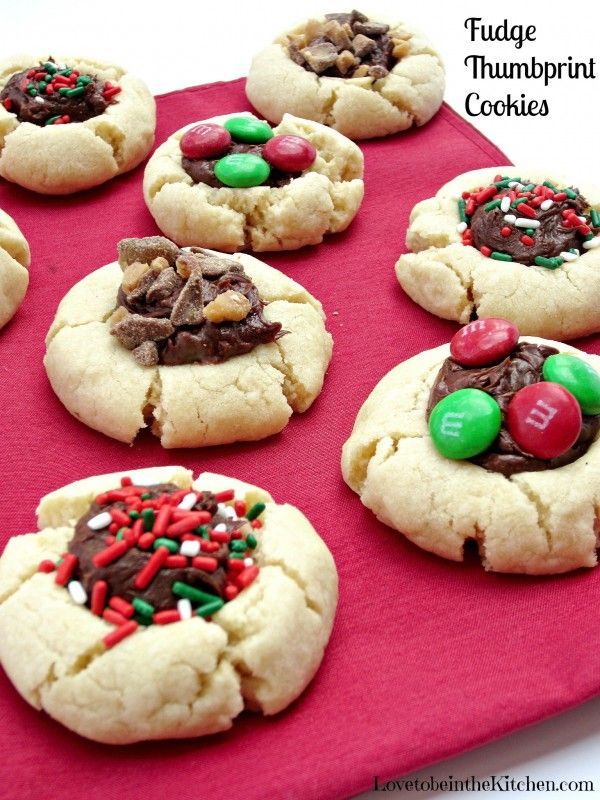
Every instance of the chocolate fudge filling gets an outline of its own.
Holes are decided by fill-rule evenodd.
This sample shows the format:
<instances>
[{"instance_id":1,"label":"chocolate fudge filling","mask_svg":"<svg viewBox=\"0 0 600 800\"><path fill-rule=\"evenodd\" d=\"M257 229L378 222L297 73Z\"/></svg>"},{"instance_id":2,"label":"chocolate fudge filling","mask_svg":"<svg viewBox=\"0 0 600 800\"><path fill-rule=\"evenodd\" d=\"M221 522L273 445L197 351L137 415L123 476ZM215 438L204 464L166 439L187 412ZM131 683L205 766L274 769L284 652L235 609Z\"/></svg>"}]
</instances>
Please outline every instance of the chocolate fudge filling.
<instances>
[{"instance_id":1,"label":"chocolate fudge filling","mask_svg":"<svg viewBox=\"0 0 600 800\"><path fill-rule=\"evenodd\" d=\"M93 530L87 526L88 521L102 512L118 509L128 514L128 506L123 500L101 505L94 502L86 513L78 520L73 537L68 546L68 551L78 558L77 570L73 577L81 582L90 599L95 581L101 580L107 582L110 596L116 595L130 602L136 597L150 603L157 612L175 607L178 598L172 593L172 586L177 581L185 583L215 596L224 597L224 590L227 583L226 565L230 550L225 543L216 551L209 554L219 562L216 571L209 572L189 566L182 568L162 567L144 590L134 587L134 580L152 556L153 550L143 550L136 546L132 547L122 556L106 566L98 568L93 562L94 556L107 548L106 538L108 530ZM213 517L210 526L225 525L227 532L235 531L244 524L245 520L232 520L220 513L214 495L210 492L198 492L198 500L191 511L208 511ZM160 484L144 488L144 496L152 499L163 493L171 494L181 489L173 484Z\"/></svg>"},{"instance_id":2,"label":"chocolate fudge filling","mask_svg":"<svg viewBox=\"0 0 600 800\"><path fill-rule=\"evenodd\" d=\"M237 355L249 352L258 345L273 342L285 333L278 322L268 322L263 315L264 305L257 289L238 262L208 254L199 247L187 252L163 237L148 237L141 239L127 239L119 242L119 260L124 271L117 298L117 308L110 319L111 332L134 356L142 366L152 366L157 364L176 365L190 363L217 364Z\"/></svg>"},{"instance_id":3,"label":"chocolate fudge filling","mask_svg":"<svg viewBox=\"0 0 600 800\"><path fill-rule=\"evenodd\" d=\"M71 68L60 69L58 64L51 60L12 75L0 94L0 100L6 109L15 113L20 122L27 122L40 126L70 122L82 122L105 112L113 97L121 89L94 76L76 73L74 79L69 78L74 74Z\"/></svg>"},{"instance_id":4,"label":"chocolate fudge filling","mask_svg":"<svg viewBox=\"0 0 600 800\"><path fill-rule=\"evenodd\" d=\"M508 212L503 212L499 206L486 212L486 204L479 205L474 212L470 222L474 246L478 249L486 246L492 250L510 255L512 260L529 266L535 264L535 257L554 258L566 251L573 249L581 250L585 235L577 228L565 224L565 217L563 213L570 209L578 216L584 217L589 206L585 198L580 195L578 190L571 190L575 197L553 202L548 209L536 208L535 220L539 222L539 226L532 227L529 238L534 242L527 244L521 239L526 233L527 228L517 228L508 223L511 233L505 237L501 231L507 227L506 214L526 218L519 211L519 207L510 208ZM511 190L506 188L498 192L499 199L508 196ZM580 220L581 227L590 226L587 216L585 222Z\"/></svg>"},{"instance_id":5,"label":"chocolate fudge filling","mask_svg":"<svg viewBox=\"0 0 600 800\"><path fill-rule=\"evenodd\" d=\"M450 357L445 360L436 378L430 394L427 410L427 419L436 404L449 394L463 388L473 388L482 390L491 395L498 402L504 418L509 402L517 391L528 385L542 381L542 369L544 361L558 351L552 347L527 343L517 345L510 355L499 363L491 366L471 368L461 366ZM525 471L538 471L557 468L573 462L586 453L600 429L600 415L584 416L580 436L572 447L559 457L547 460L535 458L520 448L503 425L497 439L487 451L469 460L491 471L500 472L506 476Z\"/></svg>"},{"instance_id":6,"label":"chocolate fudge filling","mask_svg":"<svg viewBox=\"0 0 600 800\"><path fill-rule=\"evenodd\" d=\"M228 155L242 153L249 153L262 158L264 145L259 144L233 143L227 151L220 155L218 159L192 159L182 156L182 167L195 183L203 183L214 188L221 188L227 186L216 177L214 169L218 160ZM283 172L272 167L269 176L260 186L281 187L290 183L296 175Z\"/></svg>"},{"instance_id":7,"label":"chocolate fudge filling","mask_svg":"<svg viewBox=\"0 0 600 800\"><path fill-rule=\"evenodd\" d=\"M408 41L411 35L401 31L390 31L389 25L371 20L359 11L354 10L349 13L337 13L325 14L326 22L322 23L316 20L309 20L304 33L288 35L288 52L291 59L305 69L321 76L343 78L369 77L375 79L384 78L398 61L409 53L410 47Z\"/></svg>"}]
</instances>

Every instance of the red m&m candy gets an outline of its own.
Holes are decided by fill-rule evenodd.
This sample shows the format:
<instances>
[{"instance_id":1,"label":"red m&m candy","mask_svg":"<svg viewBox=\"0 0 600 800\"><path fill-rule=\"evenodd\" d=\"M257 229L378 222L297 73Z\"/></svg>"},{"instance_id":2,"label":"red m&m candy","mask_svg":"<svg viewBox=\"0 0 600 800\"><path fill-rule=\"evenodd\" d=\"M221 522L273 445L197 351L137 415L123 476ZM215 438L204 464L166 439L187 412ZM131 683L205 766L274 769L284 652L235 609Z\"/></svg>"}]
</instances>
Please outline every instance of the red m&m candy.
<instances>
[{"instance_id":1,"label":"red m&m candy","mask_svg":"<svg viewBox=\"0 0 600 800\"><path fill-rule=\"evenodd\" d=\"M219 125L208 123L203 123L189 129L183 136L180 141L180 148L184 156L191 159L209 158L221 155L230 147L232 140L230 133L223 127Z\"/></svg>"},{"instance_id":2,"label":"red m&m candy","mask_svg":"<svg viewBox=\"0 0 600 800\"><path fill-rule=\"evenodd\" d=\"M559 384L550 382L540 382L525 387L516 392L509 404L506 416L507 429L517 444L526 452L538 458L549 459L562 455L575 443L581 431L582 419L581 409L577 400L569 391Z\"/></svg>"},{"instance_id":3,"label":"red m&m candy","mask_svg":"<svg viewBox=\"0 0 600 800\"><path fill-rule=\"evenodd\" d=\"M499 318L485 318L470 323L465 326L454 335L450 343L451 357L462 366L471 367L483 366L495 363L508 356L516 345L519 338L519 330L512 322Z\"/></svg>"},{"instance_id":4,"label":"red m&m candy","mask_svg":"<svg viewBox=\"0 0 600 800\"><path fill-rule=\"evenodd\" d=\"M265 144L263 151L263 157L274 167L282 171L293 173L299 173L311 166L315 161L317 153L315 147L307 140L301 137L292 135L276 135Z\"/></svg>"}]
</instances>

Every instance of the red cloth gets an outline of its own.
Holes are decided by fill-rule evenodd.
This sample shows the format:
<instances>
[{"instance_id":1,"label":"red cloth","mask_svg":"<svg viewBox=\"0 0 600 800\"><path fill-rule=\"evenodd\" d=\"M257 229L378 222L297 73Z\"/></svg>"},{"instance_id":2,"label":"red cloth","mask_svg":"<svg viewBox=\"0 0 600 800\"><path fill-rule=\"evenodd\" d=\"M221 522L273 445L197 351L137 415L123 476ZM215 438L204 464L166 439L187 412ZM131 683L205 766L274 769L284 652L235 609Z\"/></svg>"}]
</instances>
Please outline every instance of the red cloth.
<instances>
[{"instance_id":1,"label":"red cloth","mask_svg":"<svg viewBox=\"0 0 600 800\"><path fill-rule=\"evenodd\" d=\"M373 786L373 777L391 778L488 741L586 700L599 690L597 605L600 597L600 571L588 571L557 578L536 579L485 574L479 564L457 564L426 554L377 521L341 480L339 455L360 406L377 381L399 361L447 341L457 327L421 310L402 293L392 267L403 247L409 212L415 202L432 195L442 183L469 169L507 163L502 153L446 106L424 129L364 144L366 193L364 204L349 230L318 247L263 258L303 284L323 302L336 346L323 391L309 413L294 416L284 433L261 442L200 450L164 451L153 437L143 434L132 448L96 433L70 416L54 395L43 370L44 337L62 295L86 273L114 259L119 238L158 233L141 197L142 168L91 191L68 198L44 198L5 183L0 186L0 206L13 215L32 245L31 284L23 307L0 335L2 382L1 540L35 528L34 509L41 495L78 478L114 470L173 463L221 472L264 486L278 500L292 502L306 513L332 550L339 570L341 593L335 628L320 671L298 702L274 718L244 715L230 732L201 740L109 747L84 740L28 706L1 673L0 785L6 797L162 800L346 797ZM248 108L242 80L173 92L158 99L158 142L189 121ZM586 348L600 353L596 336L586 342Z\"/></svg>"}]
</instances>

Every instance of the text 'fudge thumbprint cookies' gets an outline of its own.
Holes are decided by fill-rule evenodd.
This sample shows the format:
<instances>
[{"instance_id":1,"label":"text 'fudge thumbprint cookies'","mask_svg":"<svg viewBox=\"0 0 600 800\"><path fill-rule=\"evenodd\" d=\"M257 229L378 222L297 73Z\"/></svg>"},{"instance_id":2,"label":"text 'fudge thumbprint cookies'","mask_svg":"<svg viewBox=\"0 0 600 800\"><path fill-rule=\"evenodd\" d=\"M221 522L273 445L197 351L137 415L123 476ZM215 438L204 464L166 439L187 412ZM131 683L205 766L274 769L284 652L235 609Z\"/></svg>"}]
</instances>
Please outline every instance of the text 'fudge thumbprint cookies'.
<instances>
[{"instance_id":1,"label":"text 'fudge thumbprint cookies'","mask_svg":"<svg viewBox=\"0 0 600 800\"><path fill-rule=\"evenodd\" d=\"M352 434L343 449L342 467L345 480L377 517L426 550L456 561L463 560L465 542L475 542L486 570L545 575L596 565L600 500L600 358L550 340L520 336L517 327L504 319L490 318L469 323L446 345L421 353L398 365L382 379L360 410Z\"/></svg>"},{"instance_id":2,"label":"text 'fudge thumbprint cookies'","mask_svg":"<svg viewBox=\"0 0 600 800\"><path fill-rule=\"evenodd\" d=\"M174 133L155 151L146 168L144 179L144 196L148 207L161 231L182 246L194 245L232 252L240 250L267 251L288 250L321 243L325 234L345 231L356 214L363 198L363 157L359 148L347 138L318 123L287 115L275 129L245 111L195 123Z\"/></svg>"},{"instance_id":3,"label":"text 'fudge thumbprint cookies'","mask_svg":"<svg viewBox=\"0 0 600 800\"><path fill-rule=\"evenodd\" d=\"M139 430L149 425L165 448L202 446L260 439L283 430L293 411L304 412L319 395L332 351L332 338L325 328L322 305L301 286L277 270L248 255L229 256L196 248L187 252L162 236L123 240L119 244L119 260L94 271L74 286L62 300L47 337L46 369L53 389L67 409L83 423L121 441L132 442Z\"/></svg>"},{"instance_id":4,"label":"text 'fudge thumbprint cookies'","mask_svg":"<svg viewBox=\"0 0 600 800\"><path fill-rule=\"evenodd\" d=\"M194 737L228 729L244 708L270 715L285 709L307 686L320 665L330 635L337 602L337 573L331 554L306 517L292 505L276 503L264 490L217 474L203 473L194 482L190 471L180 467L163 467L85 478L43 497L38 509L39 532L11 537L0 561L0 661L23 698L78 734L113 745L151 739Z\"/></svg>"},{"instance_id":5,"label":"text 'fudge thumbprint cookies'","mask_svg":"<svg viewBox=\"0 0 600 800\"><path fill-rule=\"evenodd\" d=\"M564 340L600 331L598 300L600 296L600 188L590 185L576 189L564 179L535 170L513 167L499 167L472 171L459 176L443 186L434 197L418 203L411 213L406 245L413 252L401 255L396 265L396 275L405 292L419 305L440 317L466 323L469 319L500 316L515 323L522 333Z\"/></svg>"},{"instance_id":6,"label":"text 'fudge thumbprint cookies'","mask_svg":"<svg viewBox=\"0 0 600 800\"><path fill-rule=\"evenodd\" d=\"M391 134L424 124L434 116L442 102L445 85L445 76L440 57L424 36L402 22L387 23L370 19L356 10L349 13L330 13L319 19L309 19L279 37L254 57L247 80L246 93L253 106L270 121L278 124L286 112L329 125L352 139L363 139Z\"/></svg>"},{"instance_id":7,"label":"text 'fudge thumbprint cookies'","mask_svg":"<svg viewBox=\"0 0 600 800\"><path fill-rule=\"evenodd\" d=\"M152 147L155 129L155 101L144 83L122 68L102 62L72 57L61 59L18 56L0 63L0 176L28 189L45 194L66 194L93 187L135 167L143 160Z\"/></svg>"}]
</instances>

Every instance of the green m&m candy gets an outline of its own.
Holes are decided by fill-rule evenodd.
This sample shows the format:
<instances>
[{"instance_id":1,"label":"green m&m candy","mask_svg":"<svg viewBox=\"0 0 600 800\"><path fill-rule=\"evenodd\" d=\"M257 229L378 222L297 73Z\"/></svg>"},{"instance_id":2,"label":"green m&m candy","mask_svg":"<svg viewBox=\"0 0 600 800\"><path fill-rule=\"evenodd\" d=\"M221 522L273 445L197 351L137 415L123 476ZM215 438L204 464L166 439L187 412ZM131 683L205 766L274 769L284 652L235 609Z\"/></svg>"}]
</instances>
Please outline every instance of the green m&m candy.
<instances>
[{"instance_id":1,"label":"green m&m candy","mask_svg":"<svg viewBox=\"0 0 600 800\"><path fill-rule=\"evenodd\" d=\"M575 396L580 405L583 414L593 415L600 414L600 376L591 366L581 359L571 354L560 353L548 357L544 363L542 371L544 380L560 384Z\"/></svg>"},{"instance_id":2,"label":"green m&m candy","mask_svg":"<svg viewBox=\"0 0 600 800\"><path fill-rule=\"evenodd\" d=\"M248 117L234 117L227 120L223 123L223 127L229 132L233 139L239 142L258 144L265 143L275 135L269 124L263 121Z\"/></svg>"},{"instance_id":3,"label":"green m&m candy","mask_svg":"<svg viewBox=\"0 0 600 800\"><path fill-rule=\"evenodd\" d=\"M249 153L235 153L226 156L217 161L214 168L215 175L226 186L237 188L246 188L260 185L268 179L270 172L270 165L259 156Z\"/></svg>"},{"instance_id":4,"label":"green m&m candy","mask_svg":"<svg viewBox=\"0 0 600 800\"><path fill-rule=\"evenodd\" d=\"M443 456L453 459L468 459L486 450L498 436L502 422L500 407L493 397L478 389L466 388L451 393L438 402L432 410L429 421L429 430L435 447Z\"/></svg>"}]
</instances>

